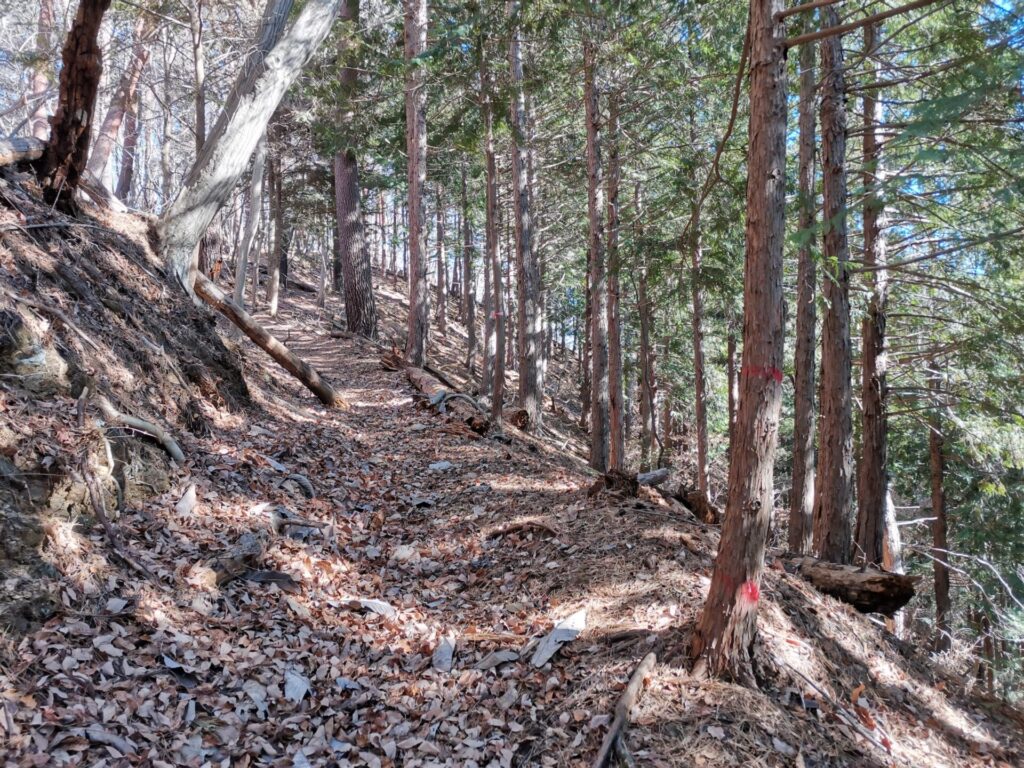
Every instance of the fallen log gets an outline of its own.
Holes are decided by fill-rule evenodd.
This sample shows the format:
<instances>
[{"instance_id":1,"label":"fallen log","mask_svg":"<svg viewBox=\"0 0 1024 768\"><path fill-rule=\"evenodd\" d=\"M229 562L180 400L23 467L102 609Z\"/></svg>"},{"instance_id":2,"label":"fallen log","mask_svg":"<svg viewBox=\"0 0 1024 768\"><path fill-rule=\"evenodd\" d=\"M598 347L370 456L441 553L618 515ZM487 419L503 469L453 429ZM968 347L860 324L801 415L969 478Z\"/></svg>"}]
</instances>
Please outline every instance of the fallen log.
<instances>
[{"instance_id":1,"label":"fallen log","mask_svg":"<svg viewBox=\"0 0 1024 768\"><path fill-rule=\"evenodd\" d=\"M648 472L638 473L636 477L637 483L641 486L656 486L666 481L670 475L670 468L660 468Z\"/></svg>"},{"instance_id":2,"label":"fallen log","mask_svg":"<svg viewBox=\"0 0 1024 768\"><path fill-rule=\"evenodd\" d=\"M327 406L346 407L346 403L316 369L294 354L281 342L260 325L242 308L236 304L219 289L215 284L202 274L197 274L194 287L196 294L238 327L255 343L267 352L270 356L314 393Z\"/></svg>"},{"instance_id":3,"label":"fallen log","mask_svg":"<svg viewBox=\"0 0 1024 768\"><path fill-rule=\"evenodd\" d=\"M490 425L490 419L475 402L467 395L444 388L439 380L421 368L410 366L405 368L407 378L414 387L427 397L432 407L443 413L450 413L478 434L486 433Z\"/></svg>"},{"instance_id":4,"label":"fallen log","mask_svg":"<svg viewBox=\"0 0 1024 768\"><path fill-rule=\"evenodd\" d=\"M24 162L34 161L42 156L45 145L42 140L28 137L13 137L5 139L0 139L0 166Z\"/></svg>"},{"instance_id":5,"label":"fallen log","mask_svg":"<svg viewBox=\"0 0 1024 768\"><path fill-rule=\"evenodd\" d=\"M640 663L632 675L626 688L616 705L614 713L614 718L605 737L600 749L592 764L592 768L606 768L609 764L612 755L616 748L616 744L622 739L630 718L630 712L634 706L639 695L656 662L656 657L654 653L648 653Z\"/></svg>"},{"instance_id":6,"label":"fallen log","mask_svg":"<svg viewBox=\"0 0 1024 768\"><path fill-rule=\"evenodd\" d=\"M826 562L805 556L784 559L786 570L797 574L821 591L851 605L862 613L879 613L890 616L909 602L916 592L916 583L920 577L888 572L874 567L861 567Z\"/></svg>"}]
</instances>

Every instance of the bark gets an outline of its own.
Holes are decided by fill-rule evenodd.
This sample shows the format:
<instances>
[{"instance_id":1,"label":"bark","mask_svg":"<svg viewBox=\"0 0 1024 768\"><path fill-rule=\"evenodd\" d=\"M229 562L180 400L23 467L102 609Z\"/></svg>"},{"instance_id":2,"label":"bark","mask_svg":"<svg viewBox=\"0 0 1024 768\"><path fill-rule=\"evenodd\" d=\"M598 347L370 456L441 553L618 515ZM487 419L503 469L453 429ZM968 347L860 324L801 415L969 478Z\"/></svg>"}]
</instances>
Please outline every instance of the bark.
<instances>
[{"instance_id":1,"label":"bark","mask_svg":"<svg viewBox=\"0 0 1024 768\"><path fill-rule=\"evenodd\" d=\"M574 327L574 342L578 345L581 371L580 408L581 413L579 425L582 430L587 431L591 422L591 403L592 380L591 354L593 338L593 326L591 322L591 316L593 312L592 305L591 277L588 269L584 279L585 305L582 323L584 337L582 345L579 344L579 326ZM588 250L588 265L590 259Z\"/></svg>"},{"instance_id":2,"label":"bark","mask_svg":"<svg viewBox=\"0 0 1024 768\"><path fill-rule=\"evenodd\" d=\"M285 243L285 231L282 190L280 147L271 152L269 180L270 208L274 231L273 239L268 257L268 274L266 296L270 316L276 318L281 287L281 268Z\"/></svg>"},{"instance_id":3,"label":"bark","mask_svg":"<svg viewBox=\"0 0 1024 768\"><path fill-rule=\"evenodd\" d=\"M736 351L737 341L735 332L730 328L727 338L727 379L728 395L727 399L728 421L728 435L729 445L728 454L731 460L732 450L735 434L735 428L739 397L738 368Z\"/></svg>"},{"instance_id":4,"label":"bark","mask_svg":"<svg viewBox=\"0 0 1024 768\"><path fill-rule=\"evenodd\" d=\"M29 118L29 124L32 137L44 141L48 138L50 128L47 115L48 94L50 87L52 72L50 61L52 36L54 24L54 15L53 0L40 0L40 8L36 39L36 58L33 65L30 80L29 98L32 109Z\"/></svg>"},{"instance_id":5,"label":"bark","mask_svg":"<svg viewBox=\"0 0 1024 768\"><path fill-rule=\"evenodd\" d=\"M222 207L245 171L253 151L285 93L331 28L341 0L309 0L296 20L272 47L268 56L251 56L236 80L225 106L176 200L161 218L159 229L164 257L170 274L186 291L190 291L194 280L196 247L217 211Z\"/></svg>"},{"instance_id":6,"label":"bark","mask_svg":"<svg viewBox=\"0 0 1024 768\"><path fill-rule=\"evenodd\" d=\"M941 401L941 376L933 376L929 383L935 401L929 423L930 484L932 515L932 556L934 572L935 610L935 628L934 649L938 652L948 651L951 646L950 621L951 606L948 555L947 517L944 490L944 471L945 467L943 426L940 413Z\"/></svg>"},{"instance_id":7,"label":"bark","mask_svg":"<svg viewBox=\"0 0 1024 768\"><path fill-rule=\"evenodd\" d=\"M506 325L502 291L502 273L499 244L498 221L497 176L493 129L493 101L492 86L486 65L486 52L481 44L480 57L481 107L483 111L486 189L486 222L485 226L486 260L490 276L490 301L489 313L492 320L487 342L488 369L490 373L490 386L488 392L491 399L491 420L500 424L504 396Z\"/></svg>"},{"instance_id":8,"label":"bark","mask_svg":"<svg viewBox=\"0 0 1024 768\"><path fill-rule=\"evenodd\" d=\"M529 163L526 100L523 85L523 66L520 36L519 17L521 8L519 0L508 0L508 10L512 25L509 48L509 61L513 91L510 107L510 119L512 138L512 184L515 220L515 259L517 274L517 326L519 355L518 404L528 412L530 429L538 429L543 418L542 353L543 337L540 271L534 244L533 220L530 196Z\"/></svg>"},{"instance_id":9,"label":"bark","mask_svg":"<svg viewBox=\"0 0 1024 768\"><path fill-rule=\"evenodd\" d=\"M426 232L424 220L423 193L426 180L427 141L426 126L426 77L425 66L413 61L425 51L427 36L427 0L405 0L405 57L407 69L405 86L406 136L408 164L408 208L409 276L410 285L407 327L406 359L414 365L421 366L426 362L429 316L430 291L427 281Z\"/></svg>"},{"instance_id":10,"label":"bark","mask_svg":"<svg viewBox=\"0 0 1024 768\"><path fill-rule=\"evenodd\" d=\"M862 141L864 164L863 181L866 192L863 211L864 266L871 270L872 292L867 314L862 323L862 453L858 477L858 513L856 529L857 554L864 562L875 564L882 563L886 528L885 510L888 490L887 447L887 356L885 345L887 286L884 206L881 196L881 151L878 128L882 118L881 103L876 90L867 88L863 93L864 132ZM877 52L878 25L867 25L864 33L866 77L869 82L878 79L878 68L874 58Z\"/></svg>"},{"instance_id":11,"label":"bark","mask_svg":"<svg viewBox=\"0 0 1024 768\"><path fill-rule=\"evenodd\" d=\"M915 586L919 577L887 572L871 566L862 567L825 562L809 557L803 557L785 561L803 578L811 583L819 590L853 606L862 613L880 613L890 616L909 602L916 592Z\"/></svg>"},{"instance_id":12,"label":"bark","mask_svg":"<svg viewBox=\"0 0 1024 768\"><path fill-rule=\"evenodd\" d=\"M697 457L697 492L703 496L706 501L709 497L707 403L707 389L705 368L702 277L702 239L699 221L699 215L695 215L690 237L692 317L692 334L695 389L695 422Z\"/></svg>"},{"instance_id":13,"label":"bark","mask_svg":"<svg viewBox=\"0 0 1024 768\"><path fill-rule=\"evenodd\" d=\"M640 372L640 407L641 429L641 449L640 466L642 472L651 468L651 459L656 433L656 412L655 354L651 343L652 327L652 302L648 299L647 286L648 279L646 259L643 261L638 278L638 296L637 300L640 328L639 364Z\"/></svg>"},{"instance_id":14,"label":"bark","mask_svg":"<svg viewBox=\"0 0 1024 768\"><path fill-rule=\"evenodd\" d=\"M813 43L803 45L800 52L799 133L799 163L798 222L799 234L795 352L794 357L794 426L793 477L788 539L790 551L803 554L810 551L813 523L815 459L814 424L816 313L816 265L813 250L816 203L815 198L815 60L816 47ZM814 16L812 12L805 15L804 30L809 31L814 27Z\"/></svg>"},{"instance_id":15,"label":"bark","mask_svg":"<svg viewBox=\"0 0 1024 768\"><path fill-rule=\"evenodd\" d=\"M609 100L607 202L607 319L609 431L609 470L623 470L625 459L624 406L620 304L620 257L618 245L620 220L619 213L619 188L620 180L618 106L618 95L614 94Z\"/></svg>"},{"instance_id":16,"label":"bark","mask_svg":"<svg viewBox=\"0 0 1024 768\"><path fill-rule=\"evenodd\" d=\"M296 356L282 343L262 327L243 309L237 305L206 277L200 274L196 278L195 287L197 295L239 327L250 339L267 352L270 356L314 393L326 406L344 406L344 402L327 381L322 378L316 369Z\"/></svg>"},{"instance_id":17,"label":"bark","mask_svg":"<svg viewBox=\"0 0 1024 768\"><path fill-rule=\"evenodd\" d=\"M195 142L197 159L201 152L206 138L206 86L205 57L203 45L203 0L196 0L195 5L188 8L189 22L193 59L195 127Z\"/></svg>"},{"instance_id":18,"label":"bark","mask_svg":"<svg viewBox=\"0 0 1024 768\"><path fill-rule=\"evenodd\" d=\"M820 446L816 476L813 541L815 551L821 559L838 563L851 562L853 467L851 357L846 191L845 146L846 142L845 79L841 38L835 36L821 43L822 81L821 127L822 135L823 211L824 224L823 259L826 269L824 292L826 311L822 334L822 378L819 431ZM822 22L828 26L837 20L834 8L825 8Z\"/></svg>"},{"instance_id":19,"label":"bark","mask_svg":"<svg viewBox=\"0 0 1024 768\"><path fill-rule=\"evenodd\" d=\"M334 158L334 183L336 211L336 236L339 243L347 331L370 338L376 338L378 321L372 283L372 267L369 249L364 237L358 162L354 146L356 138L353 132L354 105L358 87L358 64L355 37L359 19L359 0L343 0L340 17L346 26L339 52L343 64L339 77L341 105L338 120L342 144Z\"/></svg>"},{"instance_id":20,"label":"bark","mask_svg":"<svg viewBox=\"0 0 1024 768\"><path fill-rule=\"evenodd\" d=\"M608 336L607 291L604 244L603 197L599 96L596 81L596 53L593 42L588 37L584 42L584 87L588 184L590 307L588 326L590 330L590 353L592 370L590 389L591 433L590 466L602 473L608 470L610 448L609 421Z\"/></svg>"},{"instance_id":21,"label":"bark","mask_svg":"<svg viewBox=\"0 0 1024 768\"><path fill-rule=\"evenodd\" d=\"M447 262L444 239L445 235L444 220L445 214L440 187L437 193L436 227L437 295L437 309L436 316L439 332L443 335L447 335Z\"/></svg>"},{"instance_id":22,"label":"bark","mask_svg":"<svg viewBox=\"0 0 1024 768\"><path fill-rule=\"evenodd\" d=\"M80 0L77 12L63 47L58 102L56 112L50 120L51 130L43 155L36 161L35 168L46 202L70 211L74 210L74 193L86 168L94 106L102 70L102 53L97 40L103 17L112 0Z\"/></svg>"},{"instance_id":23,"label":"bark","mask_svg":"<svg viewBox=\"0 0 1024 768\"><path fill-rule=\"evenodd\" d=\"M127 68L123 73L101 125L87 163L87 171L98 184L103 184L104 172L114 148L122 123L135 102L138 85L149 58L149 42L155 28L152 15L141 11L134 32L134 41L131 57Z\"/></svg>"},{"instance_id":24,"label":"bark","mask_svg":"<svg viewBox=\"0 0 1024 768\"><path fill-rule=\"evenodd\" d=\"M782 287L784 228L786 108L786 69L783 49L784 27L774 16L784 8L782 0L752 0L750 8L750 44L751 58L746 239L744 279L744 322L740 402L729 474L729 492L718 557L715 562L709 594L690 648L695 658L705 658L710 673L752 682L750 654L756 633L756 612L764 563L765 542L773 503L773 467L782 394L783 338L784 328Z\"/></svg>"},{"instance_id":25,"label":"bark","mask_svg":"<svg viewBox=\"0 0 1024 768\"><path fill-rule=\"evenodd\" d=\"M116 186L114 192L115 197L125 203L129 202L134 179L135 162L139 136L139 114L141 103L141 94L136 94L136 99L129 104L124 120L124 136L121 165Z\"/></svg>"},{"instance_id":26,"label":"bark","mask_svg":"<svg viewBox=\"0 0 1024 768\"><path fill-rule=\"evenodd\" d=\"M463 241L463 282L462 289L463 315L467 330L467 352L466 367L472 377L476 372L477 345L476 326L476 280L473 268L473 242L466 182L466 167L463 163L461 175L462 235Z\"/></svg>"},{"instance_id":27,"label":"bark","mask_svg":"<svg viewBox=\"0 0 1024 768\"><path fill-rule=\"evenodd\" d=\"M235 267L234 302L240 307L244 308L244 300L245 278L248 268L248 262L254 239L261 216L263 204L263 185L265 172L266 150L266 134L259 141L254 154L250 186L250 205L242 243L238 260Z\"/></svg>"}]
</instances>

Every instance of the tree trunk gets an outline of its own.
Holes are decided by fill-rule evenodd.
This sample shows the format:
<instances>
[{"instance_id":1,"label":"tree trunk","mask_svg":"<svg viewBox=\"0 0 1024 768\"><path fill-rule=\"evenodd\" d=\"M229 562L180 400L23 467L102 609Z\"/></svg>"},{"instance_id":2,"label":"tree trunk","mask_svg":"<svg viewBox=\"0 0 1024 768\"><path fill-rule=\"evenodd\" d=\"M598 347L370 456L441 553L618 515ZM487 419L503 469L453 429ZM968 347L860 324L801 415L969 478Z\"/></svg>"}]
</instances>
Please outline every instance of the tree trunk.
<instances>
[{"instance_id":1,"label":"tree trunk","mask_svg":"<svg viewBox=\"0 0 1024 768\"><path fill-rule=\"evenodd\" d=\"M695 658L705 658L710 673L752 682L751 649L756 633L756 613L764 562L765 543L773 504L773 467L782 394L783 338L784 329L782 280L784 232L786 107L786 71L783 45L785 30L776 16L784 7L782 0L752 0L750 8L750 100L744 302L743 365L741 377L741 394L729 474L727 507L708 597L690 648Z\"/></svg>"},{"instance_id":2,"label":"tree trunk","mask_svg":"<svg viewBox=\"0 0 1024 768\"><path fill-rule=\"evenodd\" d=\"M310 365L296 356L282 343L254 321L252 317L223 293L216 285L203 275L199 274L196 279L195 286L197 295L237 325L253 341L315 394L327 406L344 405L343 401L326 380Z\"/></svg>"},{"instance_id":3,"label":"tree trunk","mask_svg":"<svg viewBox=\"0 0 1024 768\"><path fill-rule=\"evenodd\" d=\"M40 0L40 8L36 39L36 58L33 64L28 97L31 108L29 123L31 134L34 138L44 141L48 138L50 128L47 115L48 96L53 68L51 64L51 42L54 24L53 0Z\"/></svg>"},{"instance_id":4,"label":"tree trunk","mask_svg":"<svg viewBox=\"0 0 1024 768\"><path fill-rule=\"evenodd\" d=\"M263 188L266 154L266 134L259 141L254 154L250 187L250 206L239 257L235 267L235 280L233 300L238 306L244 308L244 290L249 258L253 242L261 216L263 204Z\"/></svg>"},{"instance_id":5,"label":"tree trunk","mask_svg":"<svg viewBox=\"0 0 1024 768\"><path fill-rule=\"evenodd\" d=\"M816 88L815 61L816 43L804 43L800 50L799 135L799 161L798 224L799 234L795 352L794 357L794 426L793 477L788 541L790 551L802 554L810 552L813 525L815 458L814 425L816 314L816 264L813 249L816 205L815 186L815 92ZM804 32L812 31L815 25L813 11L804 16Z\"/></svg>"},{"instance_id":6,"label":"tree trunk","mask_svg":"<svg viewBox=\"0 0 1024 768\"><path fill-rule=\"evenodd\" d=\"M593 42L588 36L584 41L584 85L588 187L590 310L588 321L591 339L590 350L592 370L590 397L591 425L590 466L603 474L608 469L610 448L609 439L608 319L604 243L602 164L601 158L599 97L596 81L596 53Z\"/></svg>"},{"instance_id":7,"label":"tree trunk","mask_svg":"<svg viewBox=\"0 0 1024 768\"><path fill-rule=\"evenodd\" d=\"M882 563L886 526L885 510L888 492L887 445L887 357L885 347L887 285L884 205L881 196L881 149L877 131L882 119L881 104L876 90L868 88L863 93L864 131L863 137L864 185L866 192L863 211L864 266L869 269L873 284L867 316L862 321L862 454L858 478L858 513L856 530L857 556L870 564ZM865 76L869 82L878 79L878 68L875 60L880 29L878 23L865 26Z\"/></svg>"},{"instance_id":8,"label":"tree trunk","mask_svg":"<svg viewBox=\"0 0 1024 768\"><path fill-rule=\"evenodd\" d=\"M203 44L203 0L195 0L195 6L188 7L189 23L193 58L195 128L195 141L197 161L206 139L206 88L205 55Z\"/></svg>"},{"instance_id":9,"label":"tree trunk","mask_svg":"<svg viewBox=\"0 0 1024 768\"><path fill-rule=\"evenodd\" d=\"M935 612L935 628L934 649L939 653L951 648L950 617L951 610L947 521L944 487L944 436L941 415L941 376L933 376L929 383L933 398L933 407L929 422L929 443L932 525L933 546L931 552L934 570Z\"/></svg>"},{"instance_id":10,"label":"tree trunk","mask_svg":"<svg viewBox=\"0 0 1024 768\"><path fill-rule=\"evenodd\" d=\"M427 138L426 129L426 73L424 64L413 61L425 51L427 36L427 0L405 0L405 55L407 70L405 86L406 132L408 167L408 207L409 275L410 285L406 358L412 364L421 367L425 364L429 329L430 290L427 281L426 231L424 224L423 192L426 180Z\"/></svg>"},{"instance_id":11,"label":"tree trunk","mask_svg":"<svg viewBox=\"0 0 1024 768\"><path fill-rule=\"evenodd\" d=\"M846 142L845 79L841 37L833 36L821 42L822 82L821 118L823 181L823 218L825 225L823 244L823 260L826 268L824 294L827 309L822 332L822 381L819 430L820 447L815 485L814 548L821 559L837 563L851 562L853 474L851 356L846 191L845 146ZM828 7L823 10L823 26L828 27L839 24L835 8Z\"/></svg>"},{"instance_id":12,"label":"tree trunk","mask_svg":"<svg viewBox=\"0 0 1024 768\"><path fill-rule=\"evenodd\" d=\"M80 0L75 19L64 43L57 110L51 120L51 132L42 156L34 164L46 203L71 211L75 208L74 193L86 168L94 107L102 69L102 53L97 40L102 19L112 0Z\"/></svg>"},{"instance_id":13,"label":"tree trunk","mask_svg":"<svg viewBox=\"0 0 1024 768\"><path fill-rule=\"evenodd\" d=\"M739 397L738 369L736 352L737 342L735 331L730 328L727 338L727 383L728 391L727 402L728 438L729 444L728 453L731 462L732 451L735 435L735 429Z\"/></svg>"},{"instance_id":14,"label":"tree trunk","mask_svg":"<svg viewBox=\"0 0 1024 768\"><path fill-rule=\"evenodd\" d=\"M282 192L281 149L277 147L271 151L269 176L270 186L270 207L274 230L274 234L268 257L268 275L266 293L269 314L272 318L277 316L281 284L281 268L285 244L285 229Z\"/></svg>"},{"instance_id":15,"label":"tree trunk","mask_svg":"<svg viewBox=\"0 0 1024 768\"><path fill-rule=\"evenodd\" d=\"M467 350L466 367L471 377L476 375L477 342L476 315L476 279L473 268L473 241L466 181L466 166L463 162L461 173L462 236L463 240L463 279L462 292L463 310L467 331Z\"/></svg>"},{"instance_id":16,"label":"tree trunk","mask_svg":"<svg viewBox=\"0 0 1024 768\"><path fill-rule=\"evenodd\" d=\"M844 565L820 561L810 557L801 557L785 562L819 590L851 605L862 613L878 613L891 616L908 602L916 594L915 584L920 578L881 570L876 567Z\"/></svg>"},{"instance_id":17,"label":"tree trunk","mask_svg":"<svg viewBox=\"0 0 1024 768\"><path fill-rule=\"evenodd\" d=\"M439 186L436 197L436 250L437 272L436 282L437 298L437 305L436 317L439 333L447 336L447 260L445 250L445 226L444 222L445 214L441 190Z\"/></svg>"},{"instance_id":18,"label":"tree trunk","mask_svg":"<svg viewBox=\"0 0 1024 768\"><path fill-rule=\"evenodd\" d=\"M163 253L169 272L187 292L194 281L196 247L216 213L223 205L244 173L251 155L285 93L331 28L341 0L309 0L298 17L266 56L250 56L235 82L225 106L175 202L161 219L159 228Z\"/></svg>"},{"instance_id":19,"label":"tree trunk","mask_svg":"<svg viewBox=\"0 0 1024 768\"><path fill-rule=\"evenodd\" d=\"M139 136L139 113L141 106L141 94L137 94L135 100L129 104L124 121L124 137L121 166L114 194L118 199L127 204L130 198L134 179L135 162Z\"/></svg>"},{"instance_id":20,"label":"tree trunk","mask_svg":"<svg viewBox=\"0 0 1024 768\"><path fill-rule=\"evenodd\" d=\"M637 310L639 315L640 331L639 363L640 373L641 456L640 461L640 471L650 471L652 454L656 433L656 414L655 399L656 395L654 350L651 343L652 327L652 303L648 296L648 280L646 258L642 255L643 261L640 267L638 282Z\"/></svg>"},{"instance_id":21,"label":"tree trunk","mask_svg":"<svg viewBox=\"0 0 1024 768\"><path fill-rule=\"evenodd\" d=\"M501 423L504 392L506 329L506 320L503 301L502 273L499 244L497 186L497 174L493 130L493 103L492 84L487 70L485 45L480 44L480 71L481 107L483 111L486 188L486 259L490 277L490 301L489 313L492 319L487 351L490 376L491 419L496 425Z\"/></svg>"},{"instance_id":22,"label":"tree trunk","mask_svg":"<svg viewBox=\"0 0 1024 768\"><path fill-rule=\"evenodd\" d=\"M585 304L582 322L584 338L581 345L578 338L579 332L578 325L574 330L574 340L578 346L581 372L580 379L580 429L587 431L591 423L591 406L592 378L591 355L593 339L593 326L591 319L593 312L593 297L591 287L591 275L588 267L584 280ZM588 249L588 266L590 258Z\"/></svg>"},{"instance_id":23,"label":"tree trunk","mask_svg":"<svg viewBox=\"0 0 1024 768\"><path fill-rule=\"evenodd\" d=\"M618 246L620 221L619 210L620 163L619 154L618 94L613 94L609 100L608 142L607 213L607 297L609 421L609 470L622 471L625 461L624 405L620 305L620 255Z\"/></svg>"},{"instance_id":24,"label":"tree trunk","mask_svg":"<svg viewBox=\"0 0 1024 768\"><path fill-rule=\"evenodd\" d=\"M697 457L697 490L705 502L709 502L708 445L708 433L706 408L707 400L707 389L705 368L702 276L702 243L699 216L695 211L690 236L692 316L692 334L695 389L695 422Z\"/></svg>"},{"instance_id":25,"label":"tree trunk","mask_svg":"<svg viewBox=\"0 0 1024 768\"><path fill-rule=\"evenodd\" d=\"M127 69L123 72L118 85L97 135L87 163L87 170L97 184L103 184L104 171L114 148L123 121L135 102L137 88L149 56L149 42L155 27L152 15L141 11L135 27L132 53Z\"/></svg>"},{"instance_id":26,"label":"tree trunk","mask_svg":"<svg viewBox=\"0 0 1024 768\"><path fill-rule=\"evenodd\" d=\"M510 107L510 119L512 139L512 191L515 219L515 258L517 278L517 327L519 356L518 403L526 411L529 418L529 428L535 430L539 427L543 417L542 364L542 318L540 273L534 245L534 232L529 183L529 152L519 19L521 8L520 0L508 0L508 11L512 27L509 46L509 61L513 91Z\"/></svg>"},{"instance_id":27,"label":"tree trunk","mask_svg":"<svg viewBox=\"0 0 1024 768\"><path fill-rule=\"evenodd\" d=\"M338 55L343 63L339 78L341 104L338 119L342 145L334 156L334 180L336 212L336 236L339 243L347 330L371 339L377 336L377 316L372 283L372 267L369 250L364 238L358 162L354 146L356 138L353 132L354 107L358 86L357 34L359 15L359 0L343 0L340 17L345 26Z\"/></svg>"}]
</instances>

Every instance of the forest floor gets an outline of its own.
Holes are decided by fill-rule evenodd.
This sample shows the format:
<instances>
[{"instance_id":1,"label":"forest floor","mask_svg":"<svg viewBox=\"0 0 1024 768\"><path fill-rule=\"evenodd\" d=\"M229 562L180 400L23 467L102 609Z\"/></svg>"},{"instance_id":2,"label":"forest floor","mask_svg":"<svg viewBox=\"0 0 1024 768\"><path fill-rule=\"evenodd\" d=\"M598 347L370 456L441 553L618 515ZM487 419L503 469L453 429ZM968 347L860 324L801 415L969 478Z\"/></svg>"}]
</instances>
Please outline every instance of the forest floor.
<instances>
[{"instance_id":1,"label":"forest floor","mask_svg":"<svg viewBox=\"0 0 1024 768\"><path fill-rule=\"evenodd\" d=\"M564 439L479 438L424 407L403 374L382 367L380 347L363 339L331 338L329 314L342 315L334 297L319 311L310 294L288 293L277 318L256 316L337 385L349 408L327 410L246 341L240 345L252 406L206 410L208 433L181 436L188 460L171 468L167 490L132 501L113 522L123 544L118 558L100 525L50 526L44 549L56 567L59 602L52 616L0 648L0 754L7 765L580 766L593 760L623 687L641 659L652 650L659 657L625 740L637 766L1019 766L1024 716L969 689L962 668L944 667L779 567L769 567L762 595L760 691L687 676L686 642L706 593L719 532L652 493L633 498L588 491L595 478L579 465L583 449L567 421L553 423ZM217 588L205 564L251 533L264 545L257 571ZM14 391L5 394L6 411L25 419L58 418L74 426L75 401L67 396L48 406ZM538 669L531 654L553 623L585 611L585 630ZM402 336L404 300L385 280L377 294L384 342ZM456 379L465 333L454 323L447 338L436 338L431 360ZM297 516L310 525L274 526L275 515Z\"/></svg>"}]
</instances>

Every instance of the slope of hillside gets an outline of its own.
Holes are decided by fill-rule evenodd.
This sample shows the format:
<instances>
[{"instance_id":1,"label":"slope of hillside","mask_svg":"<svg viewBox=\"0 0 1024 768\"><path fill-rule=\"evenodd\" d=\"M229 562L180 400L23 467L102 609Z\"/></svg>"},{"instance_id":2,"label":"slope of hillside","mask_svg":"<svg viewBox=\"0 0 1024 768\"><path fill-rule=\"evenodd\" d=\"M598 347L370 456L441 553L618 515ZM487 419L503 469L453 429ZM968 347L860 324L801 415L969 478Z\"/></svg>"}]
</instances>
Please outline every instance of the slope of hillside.
<instances>
[{"instance_id":1,"label":"slope of hillside","mask_svg":"<svg viewBox=\"0 0 1024 768\"><path fill-rule=\"evenodd\" d=\"M0 191L0 276L7 329L21 322L31 333L7 332L1 394L4 520L37 519L36 535L21 537L21 552L2 561L5 589L20 581L47 584L48 608L28 616L8 636L0 669L0 755L11 765L537 766L588 765L597 752L619 695L640 659L653 650L658 660L625 738L636 766L1015 765L1021 762L1022 715L968 691L964 676L942 670L870 621L772 564L763 591L758 691L687 676L686 642L707 588L718 532L654 494L588 493L594 478L579 466L583 448L569 420L552 419L561 439L525 440L510 428L501 439L473 435L425 407L402 373L381 367L381 347L364 339L332 338L330 315L342 316L336 296L322 312L309 294L288 294L278 317L256 316L338 386L349 407L327 411L258 350L231 340L230 328L166 290L144 240L145 222L128 218L77 225L42 210L10 180ZM172 463L152 440L107 420L76 378L124 411L161 425L180 443L186 459ZM585 611L584 631L538 668L530 661L554 622ZM403 297L386 282L377 293L386 342L402 338ZM445 339L435 338L434 362L460 383L463 330L455 323ZM67 381L40 390L24 360L53 360L56 353L68 368ZM107 530L86 495L94 477L111 520ZM105 444L125 444L147 459L108 460ZM54 489L63 482L78 495L78 504L54 505ZM108 466L126 465L122 508ZM83 285L60 276L70 264Z\"/></svg>"}]
</instances>

